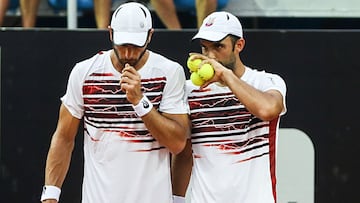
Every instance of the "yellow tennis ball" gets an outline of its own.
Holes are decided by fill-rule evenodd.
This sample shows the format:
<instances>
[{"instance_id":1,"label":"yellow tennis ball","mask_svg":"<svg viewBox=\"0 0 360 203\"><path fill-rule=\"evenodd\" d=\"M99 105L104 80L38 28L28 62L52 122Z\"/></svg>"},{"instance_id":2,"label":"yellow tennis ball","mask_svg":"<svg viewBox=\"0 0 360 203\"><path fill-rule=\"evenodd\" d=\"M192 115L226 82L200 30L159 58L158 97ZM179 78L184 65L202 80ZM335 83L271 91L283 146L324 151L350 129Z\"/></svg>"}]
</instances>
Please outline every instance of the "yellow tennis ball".
<instances>
[{"instance_id":1,"label":"yellow tennis ball","mask_svg":"<svg viewBox=\"0 0 360 203\"><path fill-rule=\"evenodd\" d=\"M202 65L198 71L198 75L204 80L206 81L210 79L214 76L214 70L212 66L212 65L205 63L207 64Z\"/></svg>"},{"instance_id":2,"label":"yellow tennis ball","mask_svg":"<svg viewBox=\"0 0 360 203\"><path fill-rule=\"evenodd\" d=\"M194 85L199 86L203 85L205 82L198 74L197 72L192 72L191 76L190 74L190 79Z\"/></svg>"},{"instance_id":3,"label":"yellow tennis ball","mask_svg":"<svg viewBox=\"0 0 360 203\"><path fill-rule=\"evenodd\" d=\"M187 65L191 72L196 72L199 68L199 66L202 61L201 59L196 59L192 60L190 56L187 61Z\"/></svg>"}]
</instances>

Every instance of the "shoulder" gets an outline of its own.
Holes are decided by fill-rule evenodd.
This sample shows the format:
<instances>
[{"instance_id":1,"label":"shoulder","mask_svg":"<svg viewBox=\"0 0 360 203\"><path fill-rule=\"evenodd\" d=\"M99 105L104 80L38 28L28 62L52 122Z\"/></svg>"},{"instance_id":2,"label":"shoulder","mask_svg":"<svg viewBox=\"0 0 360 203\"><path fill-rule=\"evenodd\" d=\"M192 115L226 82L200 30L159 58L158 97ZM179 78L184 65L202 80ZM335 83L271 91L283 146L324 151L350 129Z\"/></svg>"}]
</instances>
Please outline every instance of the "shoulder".
<instances>
[{"instance_id":1,"label":"shoulder","mask_svg":"<svg viewBox=\"0 0 360 203\"><path fill-rule=\"evenodd\" d=\"M268 71L255 69L248 67L246 67L245 71L244 78L241 79L260 79L268 78L280 80L284 81L282 77L279 74L267 72Z\"/></svg>"},{"instance_id":2,"label":"shoulder","mask_svg":"<svg viewBox=\"0 0 360 203\"><path fill-rule=\"evenodd\" d=\"M163 75L170 79L171 80L179 80L177 79L185 80L185 73L183 67L179 63L168 58L160 54L154 52L150 52L150 56L146 65L150 70L151 70L152 74L158 74Z\"/></svg>"},{"instance_id":3,"label":"shoulder","mask_svg":"<svg viewBox=\"0 0 360 203\"><path fill-rule=\"evenodd\" d=\"M155 52L151 51L149 51L150 53L150 62L155 63L159 63L163 66L168 67L173 67L182 68L182 66L177 62L165 56Z\"/></svg>"},{"instance_id":4,"label":"shoulder","mask_svg":"<svg viewBox=\"0 0 360 203\"><path fill-rule=\"evenodd\" d=\"M265 91L271 89L279 89L286 90L286 84L284 80L280 75L273 73L267 72L264 70L259 70L246 67L246 69L245 73L241 79L258 89Z\"/></svg>"},{"instance_id":5,"label":"shoulder","mask_svg":"<svg viewBox=\"0 0 360 203\"><path fill-rule=\"evenodd\" d=\"M71 71L71 75L79 80L87 75L92 71L100 69L106 61L107 60L109 60L109 51L101 51L90 57L82 60L82 61L77 62L74 66Z\"/></svg>"},{"instance_id":6,"label":"shoulder","mask_svg":"<svg viewBox=\"0 0 360 203\"><path fill-rule=\"evenodd\" d=\"M107 57L111 57L109 56L110 54L110 50L106 51L100 51L94 55L79 62L76 64L92 64L96 62L100 62L104 61Z\"/></svg>"},{"instance_id":7,"label":"shoulder","mask_svg":"<svg viewBox=\"0 0 360 203\"><path fill-rule=\"evenodd\" d=\"M104 63L110 56L110 51L99 51L99 52L92 56L88 58L84 59L81 61L76 63L75 68L88 68L94 66L99 66L99 65Z\"/></svg>"}]
</instances>

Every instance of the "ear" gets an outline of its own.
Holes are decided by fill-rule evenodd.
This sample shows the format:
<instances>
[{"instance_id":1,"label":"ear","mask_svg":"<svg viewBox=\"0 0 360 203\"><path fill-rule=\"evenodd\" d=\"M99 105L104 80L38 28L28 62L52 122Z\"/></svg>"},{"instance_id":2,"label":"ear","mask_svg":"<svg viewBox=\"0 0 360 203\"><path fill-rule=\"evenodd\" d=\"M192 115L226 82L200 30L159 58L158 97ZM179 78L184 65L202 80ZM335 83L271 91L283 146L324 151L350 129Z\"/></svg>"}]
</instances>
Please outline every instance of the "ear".
<instances>
[{"instance_id":1,"label":"ear","mask_svg":"<svg viewBox=\"0 0 360 203\"><path fill-rule=\"evenodd\" d=\"M108 25L109 37L110 41L113 42L113 29L109 26Z\"/></svg>"},{"instance_id":2,"label":"ear","mask_svg":"<svg viewBox=\"0 0 360 203\"><path fill-rule=\"evenodd\" d=\"M241 39L238 39L235 45L235 49L239 52L240 52L244 49L245 45L245 39L243 38L239 38Z\"/></svg>"},{"instance_id":3,"label":"ear","mask_svg":"<svg viewBox=\"0 0 360 203\"><path fill-rule=\"evenodd\" d=\"M149 31L148 36L147 43L150 43L151 40L154 32L154 30L152 27Z\"/></svg>"}]
</instances>

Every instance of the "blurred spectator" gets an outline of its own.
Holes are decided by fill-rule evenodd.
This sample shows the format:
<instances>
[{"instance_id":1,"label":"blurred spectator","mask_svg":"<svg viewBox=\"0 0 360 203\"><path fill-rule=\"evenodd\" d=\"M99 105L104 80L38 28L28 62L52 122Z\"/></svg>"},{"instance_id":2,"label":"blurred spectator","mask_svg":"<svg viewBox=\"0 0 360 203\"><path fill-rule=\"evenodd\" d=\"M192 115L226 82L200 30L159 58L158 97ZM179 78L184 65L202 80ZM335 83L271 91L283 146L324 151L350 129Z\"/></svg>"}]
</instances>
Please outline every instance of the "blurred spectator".
<instances>
[{"instance_id":1,"label":"blurred spectator","mask_svg":"<svg viewBox=\"0 0 360 203\"><path fill-rule=\"evenodd\" d=\"M20 0L20 9L21 13L22 25L23 27L28 28L35 27L36 23L37 14L39 6L40 0Z\"/></svg>"},{"instance_id":2,"label":"blurred spectator","mask_svg":"<svg viewBox=\"0 0 360 203\"><path fill-rule=\"evenodd\" d=\"M171 29L182 29L181 24L178 16L177 15L177 10L186 10L190 12L193 10L195 11L197 22L197 27L200 27L202 22L205 17L211 13L224 7L228 0L149 0L156 13L166 28Z\"/></svg>"},{"instance_id":3,"label":"blurred spectator","mask_svg":"<svg viewBox=\"0 0 360 203\"><path fill-rule=\"evenodd\" d=\"M40 4L40 0L19 0L22 23L22 26L28 28L35 27L37 18L38 10ZM112 4L112 0L93 0L94 10L95 19L97 28L107 28L109 24L110 20L111 8ZM3 26L5 16L10 4L10 0L0 0L0 26ZM66 8L66 0L61 1L52 1L55 3L64 4Z\"/></svg>"},{"instance_id":4,"label":"blurred spectator","mask_svg":"<svg viewBox=\"0 0 360 203\"><path fill-rule=\"evenodd\" d=\"M196 8L197 22L197 27L199 28L201 25L206 16L207 16L211 13L217 10L218 4L218 0L196 0L196 5L195 3Z\"/></svg>"},{"instance_id":5,"label":"blurred spectator","mask_svg":"<svg viewBox=\"0 0 360 203\"><path fill-rule=\"evenodd\" d=\"M151 5L154 9L159 18L167 29L177 30L182 28L180 22L180 21L177 15L176 7L174 3L174 0L150 0Z\"/></svg>"},{"instance_id":6,"label":"blurred spectator","mask_svg":"<svg viewBox=\"0 0 360 203\"><path fill-rule=\"evenodd\" d=\"M20 9L22 22L22 26L25 27L34 27L36 23L36 18L40 0L20 0ZM3 25L6 14L11 2L8 0L0 0L0 26L2 26Z\"/></svg>"},{"instance_id":7,"label":"blurred spectator","mask_svg":"<svg viewBox=\"0 0 360 203\"><path fill-rule=\"evenodd\" d=\"M150 4L161 21L167 29L176 30L183 29L177 13L179 11L185 11L196 15L197 23L196 22L198 28L201 24L203 19L212 12L222 8L225 6L228 0L137 0L140 2L150 2ZM86 4L89 8L93 7L96 27L100 29L106 29L108 26L110 21L111 9L114 0L83 0L82 3ZM20 9L22 22L22 26L28 28L35 27L40 3L41 0L18 0L20 5ZM4 18L12 0L0 0L0 26L2 26L4 22ZM45 0L49 1L49 5L54 8L66 9L67 4L67 0Z\"/></svg>"},{"instance_id":8,"label":"blurred spectator","mask_svg":"<svg viewBox=\"0 0 360 203\"><path fill-rule=\"evenodd\" d=\"M110 16L111 12L112 0L94 0L94 11L97 28L102 29L104 29L108 27L110 22Z\"/></svg>"},{"instance_id":9,"label":"blurred spectator","mask_svg":"<svg viewBox=\"0 0 360 203\"><path fill-rule=\"evenodd\" d=\"M78 10L86 10L93 9L96 25L96 27L100 29L104 29L108 27L110 22L111 7L112 7L113 0L77 0L77 4ZM63 10L67 8L67 0L47 0L52 8L56 10Z\"/></svg>"},{"instance_id":10,"label":"blurred spectator","mask_svg":"<svg viewBox=\"0 0 360 203\"><path fill-rule=\"evenodd\" d=\"M7 11L8 9L9 4L9 0L0 0L0 26L4 25L3 24L4 19Z\"/></svg>"}]
</instances>

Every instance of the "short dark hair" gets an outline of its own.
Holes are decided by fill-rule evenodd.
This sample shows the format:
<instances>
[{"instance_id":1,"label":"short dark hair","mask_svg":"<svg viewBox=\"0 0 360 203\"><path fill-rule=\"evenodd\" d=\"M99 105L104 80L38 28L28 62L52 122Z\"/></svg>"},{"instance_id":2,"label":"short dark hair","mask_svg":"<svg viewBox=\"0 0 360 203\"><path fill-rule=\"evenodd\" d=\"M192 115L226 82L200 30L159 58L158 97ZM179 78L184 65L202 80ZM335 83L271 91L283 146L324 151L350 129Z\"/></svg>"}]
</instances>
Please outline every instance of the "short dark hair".
<instances>
[{"instance_id":1,"label":"short dark hair","mask_svg":"<svg viewBox=\"0 0 360 203\"><path fill-rule=\"evenodd\" d=\"M229 36L231 40L233 48L234 51L235 45L238 39L239 41L240 37L233 35L230 34Z\"/></svg>"},{"instance_id":2,"label":"short dark hair","mask_svg":"<svg viewBox=\"0 0 360 203\"><path fill-rule=\"evenodd\" d=\"M230 34L229 36L234 46L236 42L239 38L240 40L240 37L233 35Z\"/></svg>"}]
</instances>

